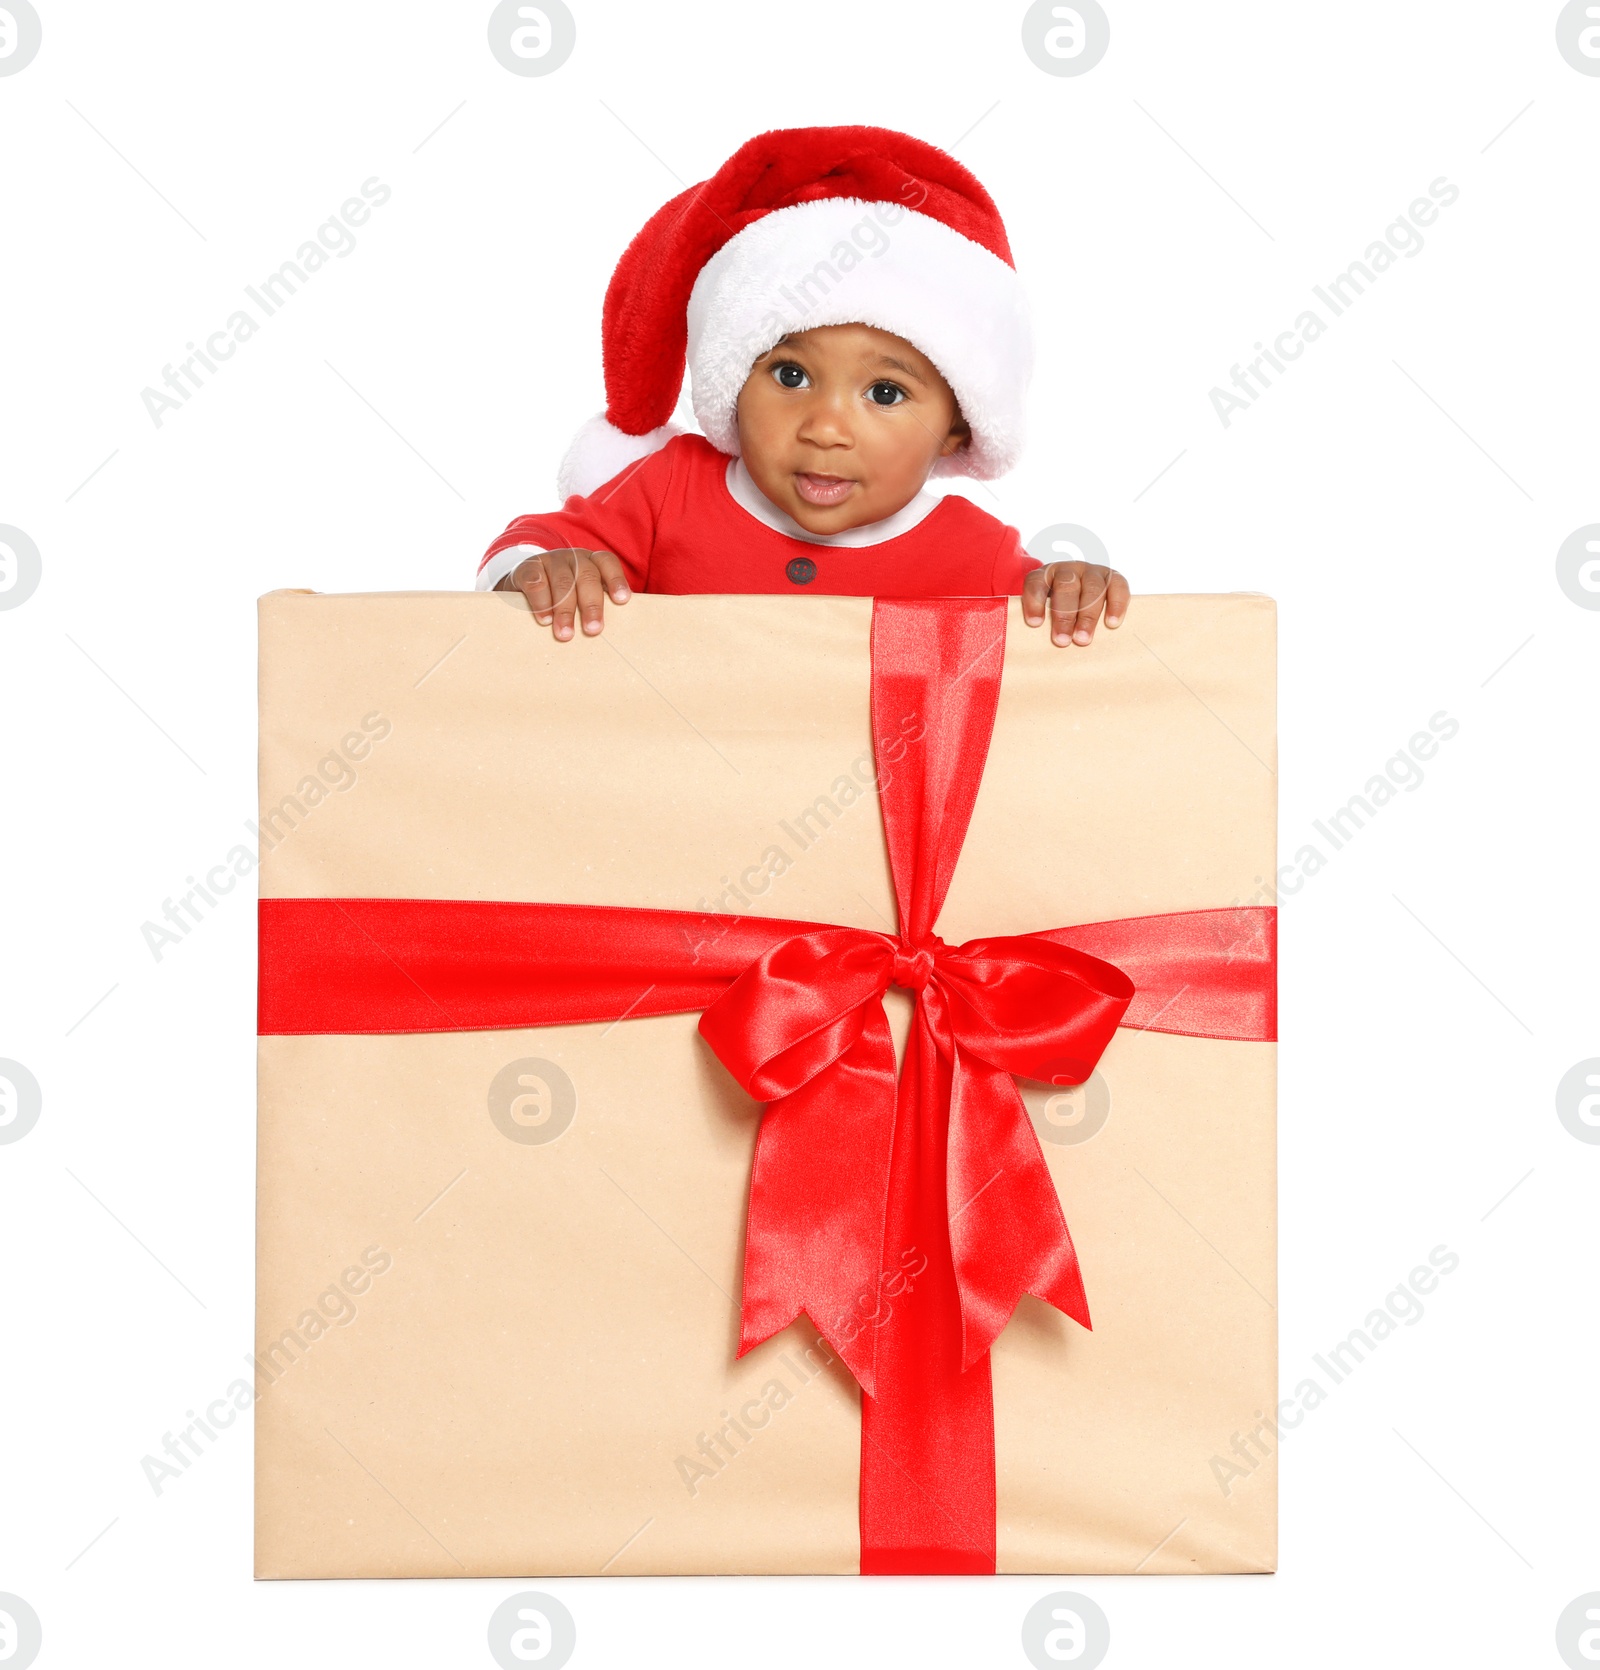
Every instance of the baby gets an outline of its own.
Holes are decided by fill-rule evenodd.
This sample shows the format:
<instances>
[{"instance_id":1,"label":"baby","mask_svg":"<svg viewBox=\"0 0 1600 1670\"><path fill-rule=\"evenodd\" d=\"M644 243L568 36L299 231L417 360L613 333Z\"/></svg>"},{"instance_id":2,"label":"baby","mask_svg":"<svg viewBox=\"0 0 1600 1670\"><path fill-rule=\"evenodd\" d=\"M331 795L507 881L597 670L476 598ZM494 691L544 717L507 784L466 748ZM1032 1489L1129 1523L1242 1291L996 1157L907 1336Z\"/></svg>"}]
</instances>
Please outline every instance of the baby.
<instances>
[{"instance_id":1,"label":"baby","mask_svg":"<svg viewBox=\"0 0 1600 1670\"><path fill-rule=\"evenodd\" d=\"M1114 629L1128 611L1128 584L1113 569L1077 561L1037 564L1012 529L964 497L926 491L931 474L999 475L1016 460L1032 350L1026 309L999 213L979 182L953 158L911 137L871 126L773 131L747 142L712 179L668 202L631 243L608 288L603 328L608 410L579 433L560 470L561 511L518 517L485 553L477 587L522 591L536 620L562 640L601 632L605 597L620 605L636 590L671 593L765 593L798 590L897 598L1021 594L1024 620L1037 627L1049 612L1054 644L1089 644L1100 616ZM669 422L687 362L700 434L680 432Z\"/></svg>"}]
</instances>

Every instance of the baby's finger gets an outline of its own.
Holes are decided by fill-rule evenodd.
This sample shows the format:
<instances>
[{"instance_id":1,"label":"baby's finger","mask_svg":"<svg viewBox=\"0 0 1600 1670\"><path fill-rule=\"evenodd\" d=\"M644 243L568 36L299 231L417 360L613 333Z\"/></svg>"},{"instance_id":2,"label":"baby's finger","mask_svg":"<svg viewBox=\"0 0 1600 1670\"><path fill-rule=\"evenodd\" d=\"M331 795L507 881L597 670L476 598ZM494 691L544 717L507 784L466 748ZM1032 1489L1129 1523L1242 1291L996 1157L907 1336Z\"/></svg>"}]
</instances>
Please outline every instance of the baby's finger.
<instances>
[{"instance_id":1,"label":"baby's finger","mask_svg":"<svg viewBox=\"0 0 1600 1670\"><path fill-rule=\"evenodd\" d=\"M550 612L553 635L558 641L572 638L577 599L575 578L576 556L572 550L546 553L545 562L549 577L551 601Z\"/></svg>"},{"instance_id":2,"label":"baby's finger","mask_svg":"<svg viewBox=\"0 0 1600 1670\"><path fill-rule=\"evenodd\" d=\"M591 553L598 568L601 580L613 601L620 603L626 602L632 594L621 560L613 553L605 550Z\"/></svg>"},{"instance_id":3,"label":"baby's finger","mask_svg":"<svg viewBox=\"0 0 1600 1670\"><path fill-rule=\"evenodd\" d=\"M1055 645L1067 645L1071 640L1083 588L1077 564L1056 565L1050 592L1050 605L1052 640Z\"/></svg>"},{"instance_id":4,"label":"baby's finger","mask_svg":"<svg viewBox=\"0 0 1600 1670\"><path fill-rule=\"evenodd\" d=\"M589 555L577 558L575 577L578 613L584 635L598 634L602 629L605 590L599 567Z\"/></svg>"},{"instance_id":5,"label":"baby's finger","mask_svg":"<svg viewBox=\"0 0 1600 1670\"><path fill-rule=\"evenodd\" d=\"M546 563L543 554L524 560L513 573L513 583L523 593L534 616L542 624L547 623L551 602Z\"/></svg>"},{"instance_id":6,"label":"baby's finger","mask_svg":"<svg viewBox=\"0 0 1600 1670\"><path fill-rule=\"evenodd\" d=\"M1113 629L1120 625L1127 612L1130 601L1130 591L1127 581L1118 571L1112 570L1109 574L1105 621L1106 626Z\"/></svg>"},{"instance_id":7,"label":"baby's finger","mask_svg":"<svg viewBox=\"0 0 1600 1670\"><path fill-rule=\"evenodd\" d=\"M1086 569L1073 635L1074 642L1082 646L1090 643L1106 596L1109 570L1097 566Z\"/></svg>"},{"instance_id":8,"label":"baby's finger","mask_svg":"<svg viewBox=\"0 0 1600 1670\"><path fill-rule=\"evenodd\" d=\"M1045 601L1051 579L1051 570L1047 567L1039 567L1029 571L1025 576L1021 596L1024 622L1031 626L1038 626L1043 622L1045 611Z\"/></svg>"}]
</instances>

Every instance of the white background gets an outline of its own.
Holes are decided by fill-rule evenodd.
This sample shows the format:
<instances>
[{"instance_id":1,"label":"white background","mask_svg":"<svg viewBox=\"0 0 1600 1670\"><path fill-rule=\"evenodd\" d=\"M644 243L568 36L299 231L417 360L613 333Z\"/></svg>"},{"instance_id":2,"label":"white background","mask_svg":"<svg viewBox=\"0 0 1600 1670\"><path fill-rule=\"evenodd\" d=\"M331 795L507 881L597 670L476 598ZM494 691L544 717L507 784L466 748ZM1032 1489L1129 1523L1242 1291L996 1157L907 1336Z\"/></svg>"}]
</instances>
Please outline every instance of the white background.
<instances>
[{"instance_id":1,"label":"white background","mask_svg":"<svg viewBox=\"0 0 1600 1670\"><path fill-rule=\"evenodd\" d=\"M488 1665L486 1618L519 1587L559 1594L577 1619L577 1665L1022 1665L1022 1614L1053 1588L1091 1594L1111 1619L1110 1666L1557 1665L1556 1616L1600 1580L1593 1502L1597 1148L1558 1122L1556 1083L1600 1047L1595 968L1596 613L1557 587L1557 547L1600 514L1595 188L1600 82L1562 60L1548 0L1282 5L1110 0L1111 50L1085 75L1046 75L1021 48L1022 6L574 2L577 50L550 76L513 76L486 49L487 4L123 5L43 0L38 59L0 84L0 514L43 553L38 593L0 618L0 1048L43 1084L39 1126L1 1151L0 1582L44 1619L43 1665ZM1040 345L1027 462L978 501L1024 530L1087 524L1140 592L1266 590L1281 602L1283 861L1440 710L1460 735L1283 907L1281 1367L1285 1393L1441 1242L1461 1268L1284 1443L1281 1571L1273 1578L254 1583L250 1576L251 1437L243 1420L157 1498L139 1460L237 1375L251 1336L253 913L244 887L157 964L139 926L240 840L254 804L254 598L267 589L455 589L511 515L551 505L554 466L573 428L601 404L598 303L621 247L658 205L764 127L871 120L955 149L998 199L1035 304ZM393 198L184 408L155 427L139 396L375 174ZM1442 175L1460 198L1258 403L1224 428L1208 396Z\"/></svg>"}]
</instances>

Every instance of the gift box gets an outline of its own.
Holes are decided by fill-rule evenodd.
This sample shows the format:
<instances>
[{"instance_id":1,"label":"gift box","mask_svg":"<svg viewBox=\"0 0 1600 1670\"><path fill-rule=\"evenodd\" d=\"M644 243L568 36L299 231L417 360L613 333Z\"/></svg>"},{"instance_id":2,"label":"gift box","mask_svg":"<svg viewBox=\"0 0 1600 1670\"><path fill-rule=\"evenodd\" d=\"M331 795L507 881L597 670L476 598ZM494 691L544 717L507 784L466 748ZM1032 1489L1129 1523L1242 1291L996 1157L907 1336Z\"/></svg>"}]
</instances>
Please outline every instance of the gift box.
<instances>
[{"instance_id":1,"label":"gift box","mask_svg":"<svg viewBox=\"0 0 1600 1670\"><path fill-rule=\"evenodd\" d=\"M1138 597L1125 627L1065 651L1022 623L1018 601L636 596L595 639L557 645L510 594L277 594L261 600L261 924L255 1569L261 1578L908 1572L1157 1573L1273 1570L1275 1558L1274 606L1259 595Z\"/></svg>"}]
</instances>

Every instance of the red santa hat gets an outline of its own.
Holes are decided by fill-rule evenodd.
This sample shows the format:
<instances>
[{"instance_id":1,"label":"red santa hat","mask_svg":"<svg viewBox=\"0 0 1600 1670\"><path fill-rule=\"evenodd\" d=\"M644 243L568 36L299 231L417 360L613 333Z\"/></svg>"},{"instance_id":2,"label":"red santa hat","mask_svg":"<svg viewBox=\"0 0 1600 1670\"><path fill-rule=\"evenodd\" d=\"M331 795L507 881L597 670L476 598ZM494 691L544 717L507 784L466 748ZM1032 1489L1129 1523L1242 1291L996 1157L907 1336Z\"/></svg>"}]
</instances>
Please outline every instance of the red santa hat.
<instances>
[{"instance_id":1,"label":"red santa hat","mask_svg":"<svg viewBox=\"0 0 1600 1670\"><path fill-rule=\"evenodd\" d=\"M651 218L626 249L607 288L602 327L607 408L581 429L562 462L557 484L563 497L592 490L681 431L670 421L688 366L695 415L709 441L726 454L737 455L736 400L753 362L786 334L824 325L861 322L901 336L919 349L951 384L972 440L937 463L934 472L992 478L1011 468L1020 453L1032 348L1028 310L999 211L978 180L953 157L913 137L871 125L773 130L750 139L708 180L674 197Z\"/></svg>"}]
</instances>

